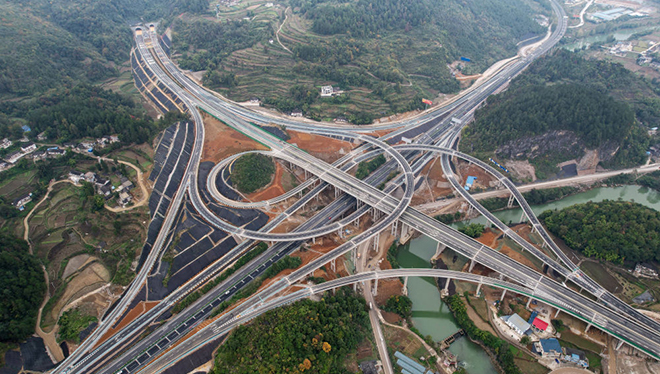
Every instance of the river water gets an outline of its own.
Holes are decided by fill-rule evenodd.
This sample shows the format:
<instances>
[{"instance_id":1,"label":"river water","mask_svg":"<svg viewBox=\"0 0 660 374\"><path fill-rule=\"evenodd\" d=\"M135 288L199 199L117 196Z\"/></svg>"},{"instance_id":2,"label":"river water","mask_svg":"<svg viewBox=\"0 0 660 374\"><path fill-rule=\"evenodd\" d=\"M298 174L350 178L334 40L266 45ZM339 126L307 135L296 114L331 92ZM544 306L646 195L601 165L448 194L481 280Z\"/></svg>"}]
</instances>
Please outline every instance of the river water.
<instances>
[{"instance_id":1,"label":"river water","mask_svg":"<svg viewBox=\"0 0 660 374\"><path fill-rule=\"evenodd\" d=\"M408 290L409 296L413 302L413 311L412 320L415 327L424 335L429 335L436 341L442 340L454 333L459 328L447 306L443 303L434 279L428 278L410 277L408 281ZM660 211L660 193L643 187L635 186L623 186L625 187L597 188L576 194L555 202L531 207L537 215L548 209L561 209L568 206L589 201L615 200L619 199L636 202ZM450 351L458 356L459 361L464 362L467 371L472 374L496 374L497 372L492 365L487 354L477 345L464 338L459 338L450 346ZM424 235L412 240L408 249L400 248L397 260L403 268L431 268L430 261L435 252L437 243ZM494 213L503 222L519 222L521 215L521 209L514 209ZM470 221L480 223L487 223L483 216ZM462 222L454 225L459 226L466 223Z\"/></svg>"},{"instance_id":2,"label":"river water","mask_svg":"<svg viewBox=\"0 0 660 374\"><path fill-rule=\"evenodd\" d=\"M633 201L653 209L660 211L660 193L645 187L632 185L620 187L610 187L596 188L570 196L554 202L530 207L537 216L546 210L559 210L572 205L589 201L598 202L605 200L614 200L621 199L627 201ZM522 214L522 209L513 209L495 212L494 215L506 224L510 221L514 223L519 222ZM452 226L459 227L467 223L481 223L489 226L488 220L481 216L468 221L459 222Z\"/></svg>"}]
</instances>

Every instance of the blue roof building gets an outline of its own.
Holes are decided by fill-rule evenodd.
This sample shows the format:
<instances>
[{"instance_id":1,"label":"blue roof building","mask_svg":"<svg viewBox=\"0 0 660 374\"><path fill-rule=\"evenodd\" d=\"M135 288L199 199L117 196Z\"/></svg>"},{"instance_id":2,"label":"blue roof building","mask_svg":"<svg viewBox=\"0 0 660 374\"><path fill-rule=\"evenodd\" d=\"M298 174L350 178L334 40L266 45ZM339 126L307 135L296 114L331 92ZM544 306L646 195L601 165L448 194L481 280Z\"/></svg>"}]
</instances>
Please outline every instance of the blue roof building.
<instances>
[{"instance_id":1,"label":"blue roof building","mask_svg":"<svg viewBox=\"0 0 660 374\"><path fill-rule=\"evenodd\" d=\"M28 126L26 125L22 125L24 126L21 126L21 128L23 131L24 132L30 132L31 130L32 129Z\"/></svg>"},{"instance_id":2,"label":"blue roof building","mask_svg":"<svg viewBox=\"0 0 660 374\"><path fill-rule=\"evenodd\" d=\"M465 190L469 191L477 177L472 176L468 176L466 181Z\"/></svg>"},{"instance_id":3,"label":"blue roof building","mask_svg":"<svg viewBox=\"0 0 660 374\"><path fill-rule=\"evenodd\" d=\"M534 351L544 357L557 357L561 356L562 352L562 348L559 343L559 341L555 338L551 338L549 339L540 339L539 342L534 344Z\"/></svg>"}]
</instances>

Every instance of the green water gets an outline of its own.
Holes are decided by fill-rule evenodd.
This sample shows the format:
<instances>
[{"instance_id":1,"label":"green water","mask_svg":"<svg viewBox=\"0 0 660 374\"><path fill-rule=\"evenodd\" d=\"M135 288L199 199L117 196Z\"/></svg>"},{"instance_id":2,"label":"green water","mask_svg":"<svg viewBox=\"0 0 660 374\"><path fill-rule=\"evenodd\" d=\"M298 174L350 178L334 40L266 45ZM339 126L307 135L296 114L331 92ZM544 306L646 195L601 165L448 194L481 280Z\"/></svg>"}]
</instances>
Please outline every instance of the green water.
<instances>
[{"instance_id":1,"label":"green water","mask_svg":"<svg viewBox=\"0 0 660 374\"><path fill-rule=\"evenodd\" d=\"M439 291L433 278L409 277L408 282L408 295L413 302L413 309L412 320L415 327L424 335L429 335L436 341L443 340L454 333L459 329L450 310L441 300ZM496 374L497 372L492 365L488 356L479 346L464 338L459 338L450 346L450 351L456 355L460 361L464 361L466 370L472 374ZM402 268L430 268L430 259L435 253L437 242L425 236L421 236L411 241L409 249L400 249L397 259Z\"/></svg>"},{"instance_id":2,"label":"green water","mask_svg":"<svg viewBox=\"0 0 660 374\"><path fill-rule=\"evenodd\" d=\"M424 335L429 335L436 341L442 340L457 331L458 327L448 307L441 301L439 291L435 284L434 279L428 278L410 277L408 281L408 290L409 296L413 302L413 314L412 319L415 327ZM598 202L606 199L613 200L619 199L636 202L660 211L660 193L643 187L633 186L608 188L597 188L567 197L559 201L532 207L533 211L537 214L549 209L560 209L575 204L591 201ZM459 360L465 363L467 371L472 374L493 374L498 373L493 367L486 353L477 345L464 338L460 338L449 347L451 352L457 355ZM408 249L401 248L397 258L402 268L430 268L429 260L434 255L437 243L424 235L412 240ZM520 221L521 209L513 209L494 213L504 223ZM487 224L483 216L470 221ZM464 225L465 221L454 225L457 226Z\"/></svg>"},{"instance_id":3,"label":"green water","mask_svg":"<svg viewBox=\"0 0 660 374\"><path fill-rule=\"evenodd\" d=\"M594 188L594 189L576 194L557 201L541 205L531 207L537 216L546 210L561 209L568 206L589 201L598 202L606 199L611 200L621 199L627 201L633 201L656 210L660 211L660 192L643 187L631 185L632 186ZM493 214L506 224L510 221L514 223L520 221L522 210L519 208L496 212ZM462 226L467 223L481 223L488 226L489 224L485 218L481 216L472 220L454 224L453 226L458 227Z\"/></svg>"}]
</instances>

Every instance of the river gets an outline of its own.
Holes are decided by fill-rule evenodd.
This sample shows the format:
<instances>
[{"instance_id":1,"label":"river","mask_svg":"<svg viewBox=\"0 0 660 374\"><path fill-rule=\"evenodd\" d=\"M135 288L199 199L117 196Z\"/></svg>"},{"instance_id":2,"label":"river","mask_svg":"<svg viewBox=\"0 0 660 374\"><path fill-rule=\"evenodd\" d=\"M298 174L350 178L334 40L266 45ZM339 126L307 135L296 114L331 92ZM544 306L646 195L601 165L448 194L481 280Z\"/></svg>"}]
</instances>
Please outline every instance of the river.
<instances>
[{"instance_id":1,"label":"river","mask_svg":"<svg viewBox=\"0 0 660 374\"><path fill-rule=\"evenodd\" d=\"M424 335L430 335L434 341L443 340L454 333L459 329L450 310L441 300L439 291L433 278L410 277L408 281L408 292L413 304L412 320L415 327ZM488 355L478 346L465 337L460 337L451 345L450 351L456 355L459 361L464 362L466 370L471 374L498 374L491 363ZM401 267L408 268L431 268L430 261L435 252L437 243L425 235L412 240L408 249L401 247L397 259Z\"/></svg>"},{"instance_id":2,"label":"river","mask_svg":"<svg viewBox=\"0 0 660 374\"><path fill-rule=\"evenodd\" d=\"M660 211L660 193L654 190L639 186L633 185L619 187L608 187L596 188L566 197L560 200L544 204L530 207L537 216L546 210L561 209L568 206L589 201L598 202L605 200L614 200L621 199L627 201L633 201L653 209ZM514 223L519 222L523 211L520 208L512 209L495 212L494 215L506 224L510 221ZM482 216L468 221L459 222L452 226L459 227L469 223L481 223L489 226L488 221Z\"/></svg>"},{"instance_id":3,"label":"river","mask_svg":"<svg viewBox=\"0 0 660 374\"><path fill-rule=\"evenodd\" d=\"M434 279L428 278L410 277L408 281L408 290L409 296L413 302L413 311L412 320L415 327L424 335L429 335L436 341L442 340L457 331L458 327L449 309L442 301ZM616 200L620 198L627 201L633 201L660 211L660 193L644 187L634 186L624 186L622 187L612 187L596 188L567 197L558 201L532 207L533 211L537 214L549 209L561 209L568 206L589 201ZM459 360L465 363L466 370L472 374L496 374L497 372L491 363L487 354L477 345L464 338L459 338L450 346L450 351L458 356ZM434 255L437 243L425 235L412 240L408 249L404 247L400 248L397 259L401 267L408 268L430 268L430 258ZM521 209L513 209L494 213L503 222L519 222L521 215ZM487 224L483 216L469 221ZM465 221L454 225L457 226L464 225Z\"/></svg>"}]
</instances>

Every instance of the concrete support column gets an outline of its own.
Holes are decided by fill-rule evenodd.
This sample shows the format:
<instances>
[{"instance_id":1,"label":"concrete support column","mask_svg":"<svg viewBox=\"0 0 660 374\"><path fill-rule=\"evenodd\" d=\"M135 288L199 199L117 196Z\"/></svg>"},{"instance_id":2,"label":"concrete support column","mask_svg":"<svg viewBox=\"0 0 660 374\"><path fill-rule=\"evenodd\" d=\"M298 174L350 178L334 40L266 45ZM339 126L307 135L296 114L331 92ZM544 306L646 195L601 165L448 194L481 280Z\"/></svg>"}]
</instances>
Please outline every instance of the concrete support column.
<instances>
[{"instance_id":1,"label":"concrete support column","mask_svg":"<svg viewBox=\"0 0 660 374\"><path fill-rule=\"evenodd\" d=\"M377 279L376 277L375 282L373 290L373 295L376 296L377 296L378 290L378 277Z\"/></svg>"},{"instance_id":2,"label":"concrete support column","mask_svg":"<svg viewBox=\"0 0 660 374\"><path fill-rule=\"evenodd\" d=\"M520 222L524 222L525 215L524 211L522 211L521 216Z\"/></svg>"},{"instance_id":3,"label":"concrete support column","mask_svg":"<svg viewBox=\"0 0 660 374\"><path fill-rule=\"evenodd\" d=\"M469 269L468 273L469 272L472 272L474 266L476 262L473 258L470 262Z\"/></svg>"},{"instance_id":4,"label":"concrete support column","mask_svg":"<svg viewBox=\"0 0 660 374\"><path fill-rule=\"evenodd\" d=\"M616 350L619 350L623 344L624 342L623 340L619 340L618 344L617 342Z\"/></svg>"},{"instance_id":5,"label":"concrete support column","mask_svg":"<svg viewBox=\"0 0 660 374\"><path fill-rule=\"evenodd\" d=\"M500 302L502 302L506 294L506 290L503 290L500 300Z\"/></svg>"},{"instance_id":6,"label":"concrete support column","mask_svg":"<svg viewBox=\"0 0 660 374\"><path fill-rule=\"evenodd\" d=\"M331 270L334 272L336 272L336 261L334 258L331 262Z\"/></svg>"},{"instance_id":7,"label":"concrete support column","mask_svg":"<svg viewBox=\"0 0 660 374\"><path fill-rule=\"evenodd\" d=\"M449 284L451 280L451 278L446 278L445 286L444 287L444 291L447 292L448 290Z\"/></svg>"},{"instance_id":8,"label":"concrete support column","mask_svg":"<svg viewBox=\"0 0 660 374\"><path fill-rule=\"evenodd\" d=\"M532 299L531 297L530 297L527 302L526 307L528 310L531 303Z\"/></svg>"},{"instance_id":9,"label":"concrete support column","mask_svg":"<svg viewBox=\"0 0 660 374\"><path fill-rule=\"evenodd\" d=\"M556 319L559 313L560 313L560 309L557 309L556 314L555 312L555 317Z\"/></svg>"},{"instance_id":10,"label":"concrete support column","mask_svg":"<svg viewBox=\"0 0 660 374\"><path fill-rule=\"evenodd\" d=\"M480 293L480 289L482 285L482 283L480 283L479 282L476 292L477 297Z\"/></svg>"},{"instance_id":11,"label":"concrete support column","mask_svg":"<svg viewBox=\"0 0 660 374\"><path fill-rule=\"evenodd\" d=\"M306 170L304 170L304 179L307 180L308 178L308 171Z\"/></svg>"},{"instance_id":12,"label":"concrete support column","mask_svg":"<svg viewBox=\"0 0 660 374\"><path fill-rule=\"evenodd\" d=\"M315 244L316 243L316 239L314 236L312 239L312 243Z\"/></svg>"},{"instance_id":13,"label":"concrete support column","mask_svg":"<svg viewBox=\"0 0 660 374\"><path fill-rule=\"evenodd\" d=\"M592 323L588 323L586 329L585 328L585 333L589 331L589 330L592 325Z\"/></svg>"},{"instance_id":14,"label":"concrete support column","mask_svg":"<svg viewBox=\"0 0 660 374\"><path fill-rule=\"evenodd\" d=\"M507 206L509 208L511 208L513 204L514 198L514 197L515 196L511 195L508 201Z\"/></svg>"}]
</instances>

